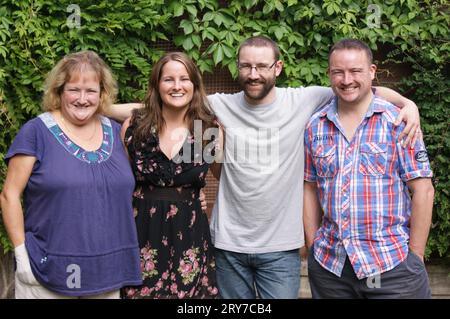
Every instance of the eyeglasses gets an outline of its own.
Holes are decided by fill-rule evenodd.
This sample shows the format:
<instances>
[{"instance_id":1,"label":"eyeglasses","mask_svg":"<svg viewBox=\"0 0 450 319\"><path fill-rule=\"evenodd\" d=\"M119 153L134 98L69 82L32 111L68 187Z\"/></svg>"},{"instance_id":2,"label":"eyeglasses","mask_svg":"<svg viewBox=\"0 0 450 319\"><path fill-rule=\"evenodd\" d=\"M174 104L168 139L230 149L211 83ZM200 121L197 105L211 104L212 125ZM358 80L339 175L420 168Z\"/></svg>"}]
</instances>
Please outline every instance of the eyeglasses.
<instances>
[{"instance_id":1,"label":"eyeglasses","mask_svg":"<svg viewBox=\"0 0 450 319\"><path fill-rule=\"evenodd\" d=\"M277 61L275 61L272 65L262 64L258 64L255 66L253 66L249 64L239 64L238 62L238 68L240 72L246 74L251 73L251 70L254 68L257 73L263 73L267 72L275 65Z\"/></svg>"}]
</instances>

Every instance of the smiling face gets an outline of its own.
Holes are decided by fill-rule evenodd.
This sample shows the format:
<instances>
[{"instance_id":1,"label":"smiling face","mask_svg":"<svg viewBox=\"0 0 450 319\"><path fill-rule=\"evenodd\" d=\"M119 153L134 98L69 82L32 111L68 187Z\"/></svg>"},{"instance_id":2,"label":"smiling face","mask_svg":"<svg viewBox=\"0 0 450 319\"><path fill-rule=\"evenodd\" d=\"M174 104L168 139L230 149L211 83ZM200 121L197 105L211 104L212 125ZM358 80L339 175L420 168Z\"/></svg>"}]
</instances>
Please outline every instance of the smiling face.
<instances>
[{"instance_id":1,"label":"smiling face","mask_svg":"<svg viewBox=\"0 0 450 319\"><path fill-rule=\"evenodd\" d=\"M162 67L159 83L159 93L162 101L163 107L180 109L187 108L192 101L194 90L194 85L190 78L187 70L183 63L171 60Z\"/></svg>"},{"instance_id":2,"label":"smiling face","mask_svg":"<svg viewBox=\"0 0 450 319\"><path fill-rule=\"evenodd\" d=\"M370 63L365 51L356 49L340 49L332 52L329 59L329 75L332 89L339 99L339 105L356 105L362 101L371 97L371 93L372 81L375 76L376 66Z\"/></svg>"},{"instance_id":3,"label":"smiling face","mask_svg":"<svg viewBox=\"0 0 450 319\"><path fill-rule=\"evenodd\" d=\"M71 77L69 81L65 83L61 96L61 112L64 117L76 125L82 125L88 122L96 113L98 109L100 101L100 92L101 92L99 80L97 75L93 70L88 67L82 69Z\"/></svg>"},{"instance_id":4,"label":"smiling face","mask_svg":"<svg viewBox=\"0 0 450 319\"><path fill-rule=\"evenodd\" d=\"M267 70L258 72L255 67L251 67L250 71L240 71L238 80L248 102L252 104L265 104L270 102L274 98L276 78L281 73L281 61L276 61L274 51L269 47L244 46L240 51L238 64L241 66L245 65L249 66L273 66Z\"/></svg>"}]
</instances>

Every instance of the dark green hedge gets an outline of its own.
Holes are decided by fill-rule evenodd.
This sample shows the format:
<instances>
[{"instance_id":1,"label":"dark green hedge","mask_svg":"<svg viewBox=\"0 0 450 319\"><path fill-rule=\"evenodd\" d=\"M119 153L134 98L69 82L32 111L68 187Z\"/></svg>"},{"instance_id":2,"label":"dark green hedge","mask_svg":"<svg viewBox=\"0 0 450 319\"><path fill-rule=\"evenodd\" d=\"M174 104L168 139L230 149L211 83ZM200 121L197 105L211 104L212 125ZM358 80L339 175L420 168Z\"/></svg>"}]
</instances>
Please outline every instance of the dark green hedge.
<instances>
[{"instance_id":1,"label":"dark green hedge","mask_svg":"<svg viewBox=\"0 0 450 319\"><path fill-rule=\"evenodd\" d=\"M155 46L156 41L170 41L193 57L204 72L212 72L216 66L228 68L232 75L236 77L235 52L239 42L250 35L263 34L276 40L280 45L285 63L285 69L278 85L291 85L328 84L326 73L327 53L332 43L343 37L356 37L368 42L376 52L380 44L398 48L390 54L390 61L408 66L412 74L401 83L402 92L409 92L420 108L424 133L435 173L436 197L432 232L426 254L438 256L450 256L450 190L449 77L445 72L449 59L449 26L448 6L445 0L435 1L394 0L377 1L329 0L241 0L237 1L193 0L170 1L152 0L111 1L101 0L94 4L90 1L80 0L73 6L71 1L33 0L2 0L0 8L0 150L0 161L22 123L39 113L43 79L52 66L66 53L84 49L96 50L114 70L120 85L120 101L133 101L142 98L152 63L162 54ZM11 249L0 222L0 242L5 251ZM0 186L4 177L5 168L2 160L0 166Z\"/></svg>"}]
</instances>

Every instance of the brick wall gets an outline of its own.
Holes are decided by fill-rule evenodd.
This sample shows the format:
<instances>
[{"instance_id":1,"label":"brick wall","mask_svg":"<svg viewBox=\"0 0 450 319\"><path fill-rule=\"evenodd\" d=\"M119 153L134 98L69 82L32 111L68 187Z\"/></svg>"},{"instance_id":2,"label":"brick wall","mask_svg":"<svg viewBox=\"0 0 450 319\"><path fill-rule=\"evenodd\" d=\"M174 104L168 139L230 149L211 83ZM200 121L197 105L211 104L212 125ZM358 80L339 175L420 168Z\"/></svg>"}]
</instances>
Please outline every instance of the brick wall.
<instances>
[{"instance_id":1,"label":"brick wall","mask_svg":"<svg viewBox=\"0 0 450 319\"><path fill-rule=\"evenodd\" d=\"M203 78L207 94L212 94L217 92L226 93L234 93L239 91L239 87L237 83L231 76L227 69L218 69L212 74L205 74ZM210 217L210 214L215 200L218 187L218 181L214 178L210 172L208 172L206 180L206 185L205 190L206 197L208 204L208 213Z\"/></svg>"}]
</instances>

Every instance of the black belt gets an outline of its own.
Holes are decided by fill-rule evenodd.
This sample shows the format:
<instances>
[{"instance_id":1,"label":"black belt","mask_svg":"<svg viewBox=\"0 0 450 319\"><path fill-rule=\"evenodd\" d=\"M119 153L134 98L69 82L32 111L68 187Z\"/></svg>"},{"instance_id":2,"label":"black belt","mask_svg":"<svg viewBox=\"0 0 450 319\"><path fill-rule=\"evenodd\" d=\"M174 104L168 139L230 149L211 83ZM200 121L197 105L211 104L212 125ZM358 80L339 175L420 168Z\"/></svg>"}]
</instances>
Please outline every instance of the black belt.
<instances>
[{"instance_id":1,"label":"black belt","mask_svg":"<svg viewBox=\"0 0 450 319\"><path fill-rule=\"evenodd\" d=\"M158 187L145 185L139 186L137 187L141 187L145 197L149 199L156 200L179 201L190 200L194 200L198 199L199 195L199 189L195 188L189 188L177 187L179 188L171 187Z\"/></svg>"}]
</instances>

